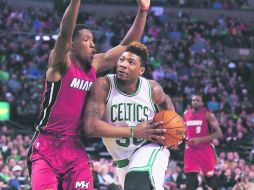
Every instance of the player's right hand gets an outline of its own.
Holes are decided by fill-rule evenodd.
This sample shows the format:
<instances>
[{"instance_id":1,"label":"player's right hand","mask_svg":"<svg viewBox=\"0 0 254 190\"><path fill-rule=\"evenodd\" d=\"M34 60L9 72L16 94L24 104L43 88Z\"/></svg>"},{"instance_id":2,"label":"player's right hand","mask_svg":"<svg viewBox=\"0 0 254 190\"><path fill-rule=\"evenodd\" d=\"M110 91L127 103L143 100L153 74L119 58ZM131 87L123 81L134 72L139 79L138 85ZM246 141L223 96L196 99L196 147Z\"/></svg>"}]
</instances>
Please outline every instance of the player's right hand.
<instances>
[{"instance_id":1,"label":"player's right hand","mask_svg":"<svg viewBox=\"0 0 254 190\"><path fill-rule=\"evenodd\" d=\"M137 1L139 5L142 9L148 9L150 6L150 0L137 0Z\"/></svg>"},{"instance_id":2,"label":"player's right hand","mask_svg":"<svg viewBox=\"0 0 254 190\"><path fill-rule=\"evenodd\" d=\"M199 137L195 138L188 139L189 144L192 145L199 145L197 144L201 143L201 138L197 138Z\"/></svg>"},{"instance_id":3,"label":"player's right hand","mask_svg":"<svg viewBox=\"0 0 254 190\"><path fill-rule=\"evenodd\" d=\"M165 139L164 134L166 133L166 129L161 128L163 124L163 122L162 121L158 122L156 122L152 120L144 122L143 122L136 125L138 126L134 127L134 137L135 137L139 139L145 139L154 142L159 142Z\"/></svg>"}]
</instances>

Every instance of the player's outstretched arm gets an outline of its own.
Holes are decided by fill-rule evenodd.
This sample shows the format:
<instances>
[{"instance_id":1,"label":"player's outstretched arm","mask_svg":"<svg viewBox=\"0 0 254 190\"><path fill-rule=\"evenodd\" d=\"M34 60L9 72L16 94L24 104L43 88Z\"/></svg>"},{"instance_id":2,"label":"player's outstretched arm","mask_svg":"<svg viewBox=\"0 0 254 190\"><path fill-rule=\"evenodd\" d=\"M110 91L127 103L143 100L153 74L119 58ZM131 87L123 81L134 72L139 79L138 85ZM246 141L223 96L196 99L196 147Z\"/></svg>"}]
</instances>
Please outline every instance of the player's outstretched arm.
<instances>
[{"instance_id":1,"label":"player's outstretched arm","mask_svg":"<svg viewBox=\"0 0 254 190\"><path fill-rule=\"evenodd\" d=\"M131 134L131 127L127 126L116 127L104 121L103 120L106 109L106 99L108 95L109 89L110 88L108 79L105 77L101 78L98 78L91 88L89 96L86 103L84 115L84 122L83 129L85 133L88 137L107 137L111 138L118 137L134 137L146 139L158 139L162 140L165 138L161 135L166 131L163 129L157 129L162 124L158 122L156 123L149 121L138 124L135 128L135 133Z\"/></svg>"},{"instance_id":2,"label":"player's outstretched arm","mask_svg":"<svg viewBox=\"0 0 254 190\"><path fill-rule=\"evenodd\" d=\"M172 102L170 97L167 95L165 93L162 88L157 82L153 80L149 80L149 82L151 86L153 102L159 107L159 110L170 110L175 111L174 106Z\"/></svg>"},{"instance_id":3,"label":"player's outstretched arm","mask_svg":"<svg viewBox=\"0 0 254 190\"><path fill-rule=\"evenodd\" d=\"M61 76L62 76L69 66L70 62L68 53L69 53L71 46L72 41L72 37L76 22L81 0L71 0L71 1L64 14L60 25L60 31L59 33L53 49L50 55L48 69L46 75L47 80L53 82L60 80Z\"/></svg>"},{"instance_id":4,"label":"player's outstretched arm","mask_svg":"<svg viewBox=\"0 0 254 190\"><path fill-rule=\"evenodd\" d=\"M92 63L98 73L99 72L109 69L113 67L114 67L122 53L124 52L129 44L134 41L139 41L143 33L146 21L147 16L147 12L150 6L150 0L138 0L139 9L137 15L133 24L129 30L124 38L119 45L111 49L105 53L97 54L94 58Z\"/></svg>"}]
</instances>

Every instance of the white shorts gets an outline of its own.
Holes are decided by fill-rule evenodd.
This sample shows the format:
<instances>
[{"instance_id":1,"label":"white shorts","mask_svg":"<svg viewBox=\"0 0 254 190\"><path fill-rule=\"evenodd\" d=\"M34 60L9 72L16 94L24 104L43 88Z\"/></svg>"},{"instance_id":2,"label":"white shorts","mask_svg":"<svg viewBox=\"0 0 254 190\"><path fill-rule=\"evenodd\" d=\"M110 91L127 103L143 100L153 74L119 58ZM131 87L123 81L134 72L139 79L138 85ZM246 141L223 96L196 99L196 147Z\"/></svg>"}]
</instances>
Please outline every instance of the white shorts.
<instances>
[{"instance_id":1,"label":"white shorts","mask_svg":"<svg viewBox=\"0 0 254 190\"><path fill-rule=\"evenodd\" d=\"M124 187L124 183L125 177L128 172L136 171L139 172L144 171L148 171L151 183L153 185L154 189L155 190L164 190L163 186L164 180L165 172L167 168L170 154L168 149L159 145L153 143L149 144L148 144L141 147L130 157L128 166L121 168L117 168L117 174L121 185Z\"/></svg>"}]
</instances>

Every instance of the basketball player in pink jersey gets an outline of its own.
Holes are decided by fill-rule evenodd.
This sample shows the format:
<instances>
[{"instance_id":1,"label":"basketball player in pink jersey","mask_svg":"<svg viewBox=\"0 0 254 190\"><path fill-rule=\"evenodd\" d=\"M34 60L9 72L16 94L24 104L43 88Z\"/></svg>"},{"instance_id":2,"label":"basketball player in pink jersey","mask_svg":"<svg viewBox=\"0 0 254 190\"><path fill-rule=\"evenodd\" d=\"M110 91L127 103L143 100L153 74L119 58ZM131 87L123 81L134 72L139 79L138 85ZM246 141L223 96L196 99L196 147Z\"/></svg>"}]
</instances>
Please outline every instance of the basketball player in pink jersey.
<instances>
[{"instance_id":1,"label":"basketball player in pink jersey","mask_svg":"<svg viewBox=\"0 0 254 190\"><path fill-rule=\"evenodd\" d=\"M62 189L66 190L81 189L93 190L93 182L86 152L79 138L82 132L82 112L86 97L92 84L96 79L96 73L110 68L114 66L120 56L131 42L140 39L146 22L147 11L150 5L150 0L138 0L139 8L135 21L126 36L118 46L105 53L95 55L95 47L91 31L79 25L75 25L80 5L81 0L71 0L71 1L65 12L60 25L60 32L50 56L46 73L45 88L42 98L41 111L34 135L28 155L28 166L31 176L32 190L51 190ZM161 133L162 129L150 129L159 125L153 124L149 125L145 123L139 126L141 136L148 138L155 133ZM125 135L131 133L125 129L119 129L119 134Z\"/></svg>"},{"instance_id":2,"label":"basketball player in pink jersey","mask_svg":"<svg viewBox=\"0 0 254 190\"><path fill-rule=\"evenodd\" d=\"M187 127L186 134L187 139L185 148L184 161L184 170L187 176L186 185L186 190L196 190L198 186L198 180L197 176L200 171L204 174L206 183L208 186L214 190L217 190L218 188L216 181L214 177L214 169L216 162L214 149L211 144L211 139L222 138L222 132L214 114L209 111L205 108L203 104L202 97L198 95L194 95L192 98L192 107L184 113L184 119ZM211 129L211 134L209 131L209 126Z\"/></svg>"}]
</instances>

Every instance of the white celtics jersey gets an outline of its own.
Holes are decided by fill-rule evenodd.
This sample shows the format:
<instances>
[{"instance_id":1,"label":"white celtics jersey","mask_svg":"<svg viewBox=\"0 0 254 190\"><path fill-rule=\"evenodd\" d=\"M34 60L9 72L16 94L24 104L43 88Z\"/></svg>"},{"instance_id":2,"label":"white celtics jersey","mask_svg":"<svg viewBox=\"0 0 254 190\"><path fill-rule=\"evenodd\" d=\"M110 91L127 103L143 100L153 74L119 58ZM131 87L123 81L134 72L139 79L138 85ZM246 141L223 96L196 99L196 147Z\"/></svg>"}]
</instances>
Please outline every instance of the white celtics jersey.
<instances>
[{"instance_id":1,"label":"white celtics jersey","mask_svg":"<svg viewBox=\"0 0 254 190\"><path fill-rule=\"evenodd\" d=\"M119 89L116 84L116 75L111 74L106 76L110 82L110 88L107 100L105 116L105 120L110 123L116 127L127 126L135 126L139 123L152 119L156 111L156 108L152 100L151 88L148 80L142 77L139 78L139 82L138 87L135 93L131 95L123 93ZM130 138L103 138L104 143L107 149L115 161L122 160L130 157L136 149L142 145L146 141L142 139Z\"/></svg>"}]
</instances>

